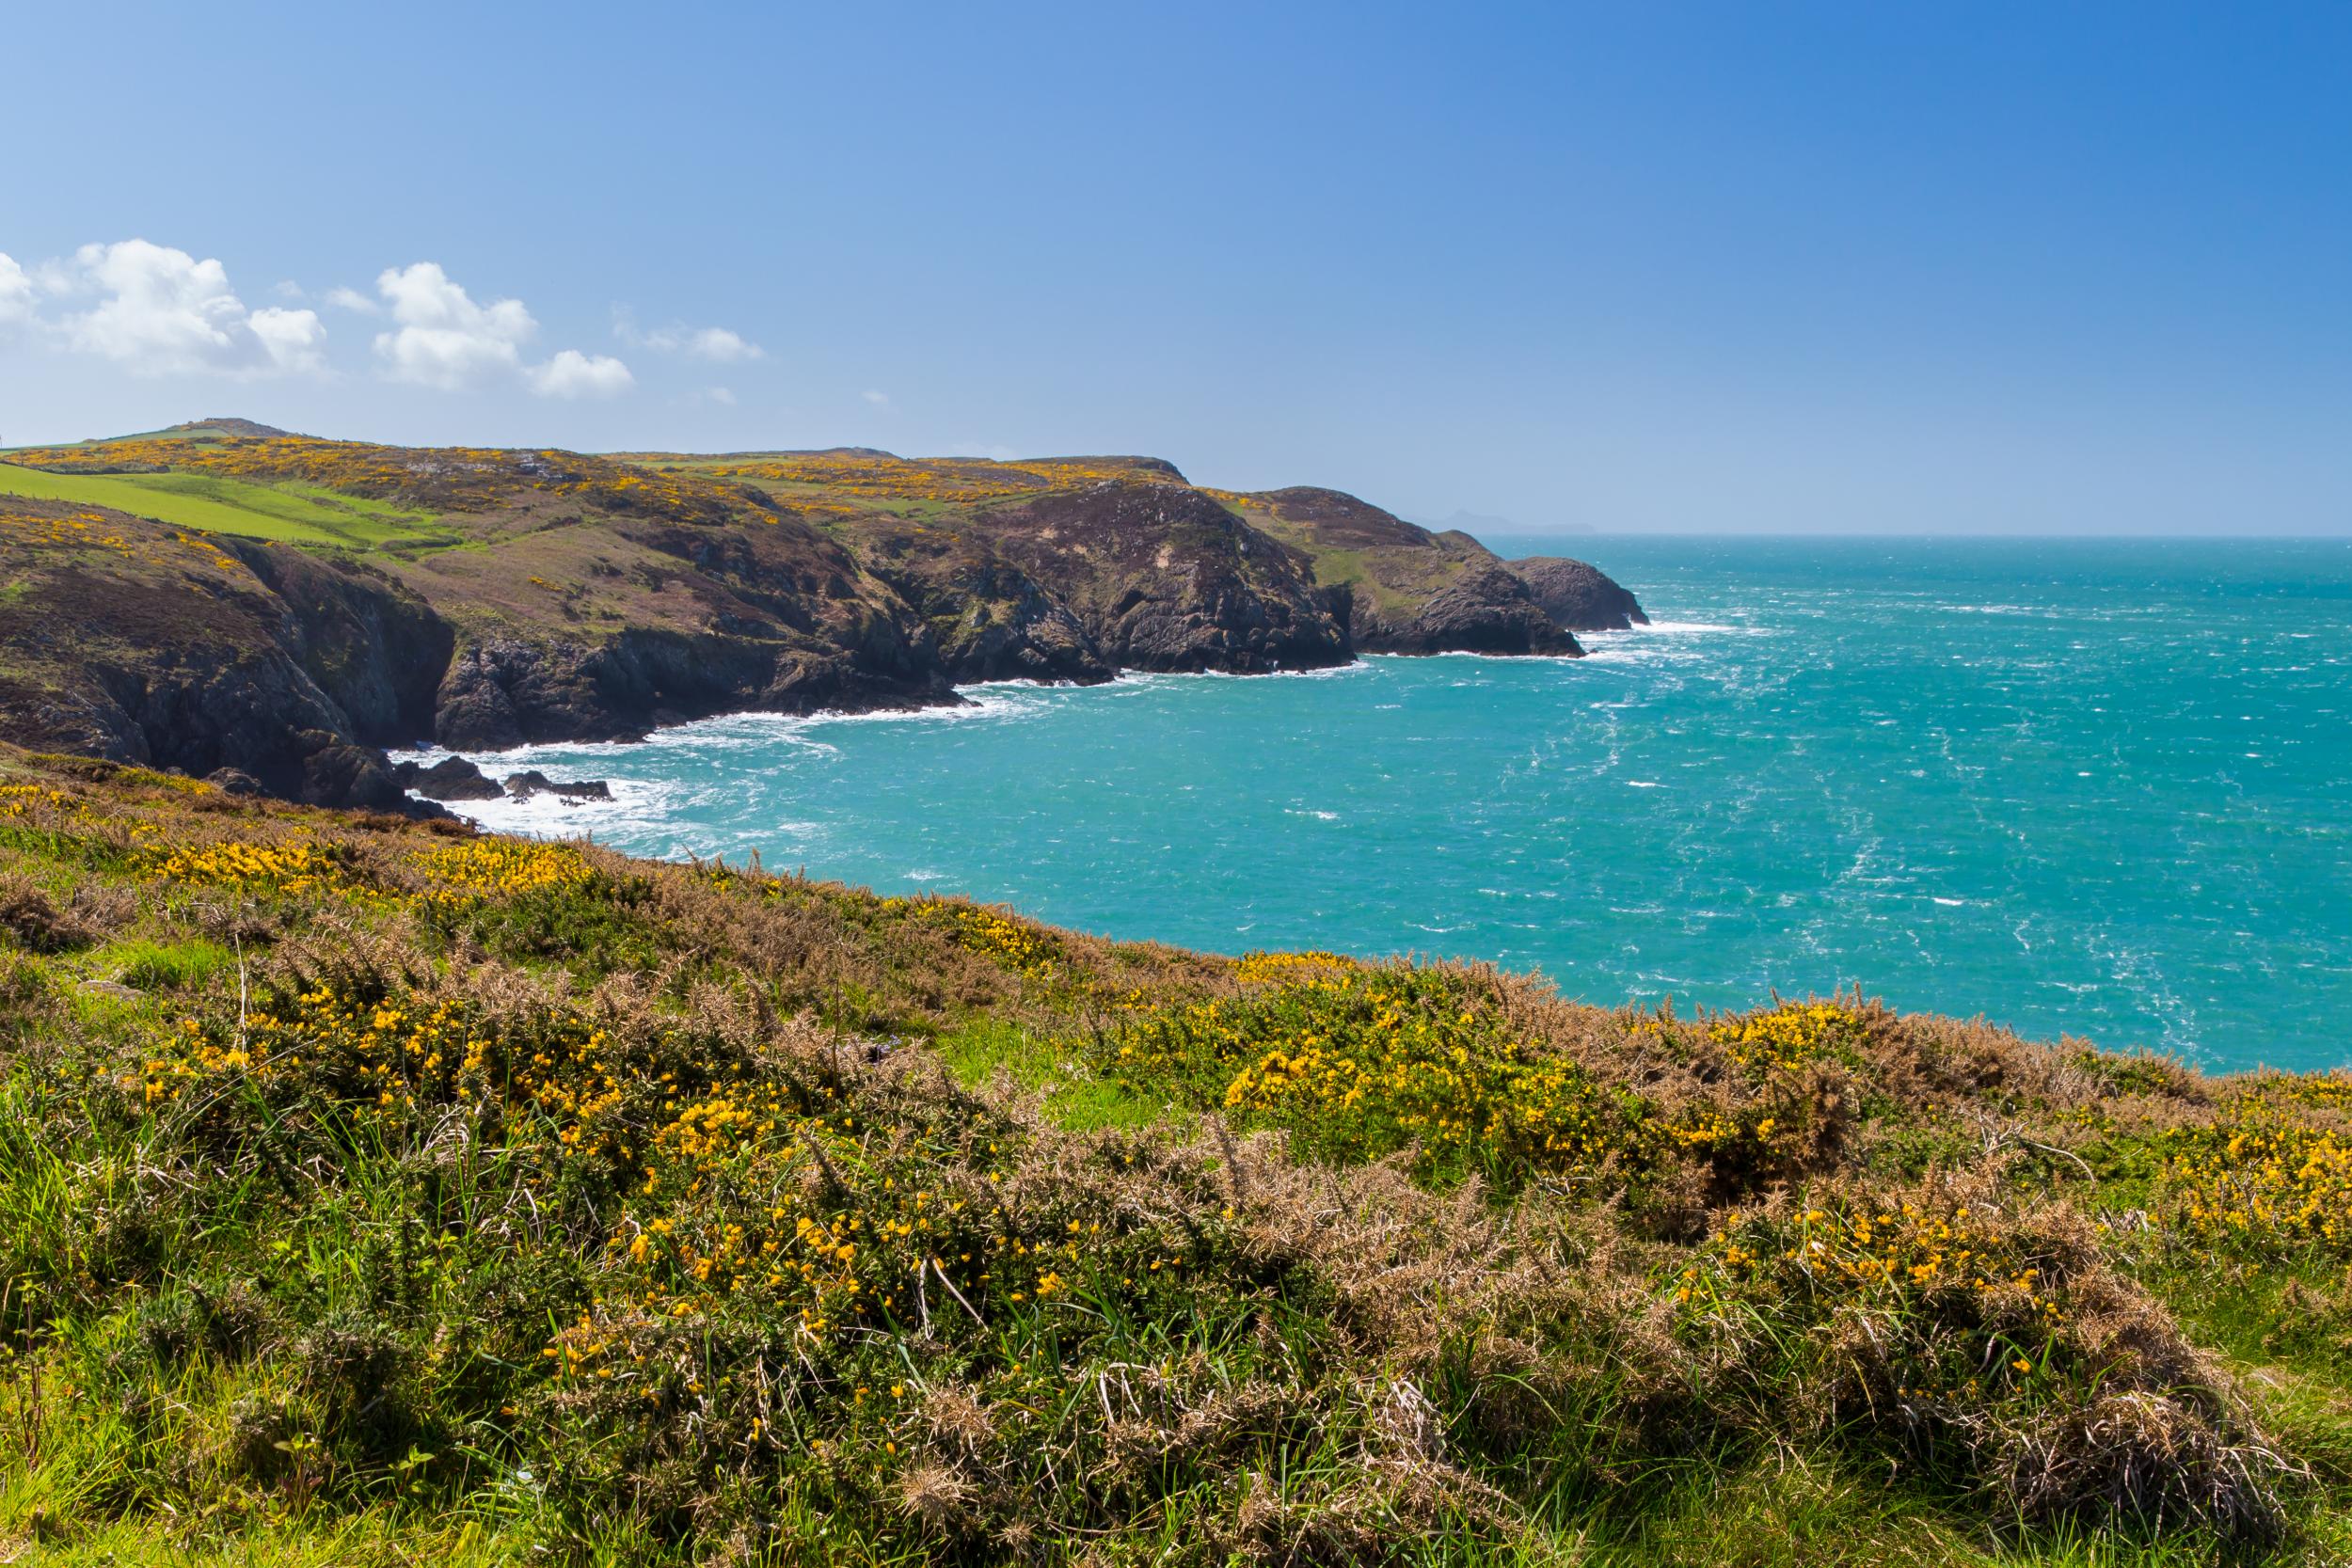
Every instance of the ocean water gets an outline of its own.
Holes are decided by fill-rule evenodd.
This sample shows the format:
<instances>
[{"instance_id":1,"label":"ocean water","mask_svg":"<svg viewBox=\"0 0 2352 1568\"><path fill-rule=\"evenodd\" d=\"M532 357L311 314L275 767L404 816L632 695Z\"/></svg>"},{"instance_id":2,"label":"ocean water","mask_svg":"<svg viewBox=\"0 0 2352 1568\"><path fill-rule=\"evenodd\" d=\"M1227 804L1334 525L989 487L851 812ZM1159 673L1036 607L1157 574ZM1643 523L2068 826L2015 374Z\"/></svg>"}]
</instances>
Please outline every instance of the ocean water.
<instances>
[{"instance_id":1,"label":"ocean water","mask_svg":"<svg viewBox=\"0 0 2352 1568\"><path fill-rule=\"evenodd\" d=\"M822 721L741 715L677 728L639 746L550 746L475 759L495 774L525 766L611 780L612 804L490 803L478 818L507 830L579 834L642 855L744 858L895 892L958 891L1073 927L1231 952L1281 946L1478 958L1543 972L1571 997L1732 1006L1857 985L1900 1007L1990 1018L2035 1037L2159 1049L2209 1067L2352 1065L2352 544L1747 540L1599 537L1566 543L1637 591L1658 625L1591 639L1584 660L1377 657L1343 671L1275 677L1142 676L1094 689L983 688L958 711Z\"/></svg>"}]
</instances>

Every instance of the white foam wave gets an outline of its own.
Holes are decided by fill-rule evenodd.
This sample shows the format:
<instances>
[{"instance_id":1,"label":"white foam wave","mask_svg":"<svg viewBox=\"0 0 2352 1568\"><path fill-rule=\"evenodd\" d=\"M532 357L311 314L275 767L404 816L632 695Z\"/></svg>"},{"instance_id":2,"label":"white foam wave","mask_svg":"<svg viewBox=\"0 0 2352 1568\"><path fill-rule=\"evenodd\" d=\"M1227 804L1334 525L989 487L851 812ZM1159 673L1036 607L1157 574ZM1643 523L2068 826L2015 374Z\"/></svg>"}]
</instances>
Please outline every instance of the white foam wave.
<instances>
[{"instance_id":1,"label":"white foam wave","mask_svg":"<svg viewBox=\"0 0 2352 1568\"><path fill-rule=\"evenodd\" d=\"M1601 637L1683 636L1736 633L1753 635L1764 635L1767 628L1737 624L1669 620L1653 620L1625 631L1597 632L1580 635Z\"/></svg>"},{"instance_id":2,"label":"white foam wave","mask_svg":"<svg viewBox=\"0 0 2352 1568\"><path fill-rule=\"evenodd\" d=\"M1113 687L1145 687L1181 682L1242 680L1246 681L1330 679L1370 673L1369 658L1387 656L1368 656L1349 663L1322 667L1246 673L1227 671L1165 672L1128 670L1118 673L1106 685ZM968 687L960 690L979 689Z\"/></svg>"}]
</instances>

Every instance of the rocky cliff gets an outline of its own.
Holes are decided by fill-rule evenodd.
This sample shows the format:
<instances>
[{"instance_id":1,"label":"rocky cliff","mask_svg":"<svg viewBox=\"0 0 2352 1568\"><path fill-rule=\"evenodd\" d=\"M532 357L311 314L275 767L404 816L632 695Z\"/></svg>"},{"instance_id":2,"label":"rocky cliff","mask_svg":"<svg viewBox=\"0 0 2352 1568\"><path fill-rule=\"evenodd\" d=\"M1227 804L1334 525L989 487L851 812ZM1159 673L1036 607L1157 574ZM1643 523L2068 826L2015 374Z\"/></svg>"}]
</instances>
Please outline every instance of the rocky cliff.
<instances>
[{"instance_id":1,"label":"rocky cliff","mask_svg":"<svg viewBox=\"0 0 2352 1568\"><path fill-rule=\"evenodd\" d=\"M11 455L52 475L207 475L218 496L266 499L252 531L283 540L293 496L312 518L298 546L172 525L170 488L152 492L157 517L8 498L0 484L0 738L200 773L235 767L275 793L326 803L385 805L403 797L377 748L430 741L469 752L559 740L632 738L659 725L732 710L853 710L956 702L955 685L993 679L1099 682L1124 669L1247 673L1342 664L1362 652L1577 655L1574 630L1640 618L1631 595L1581 562L1504 562L1465 533L1429 531L1341 491L1304 487L1245 495L1201 488L1155 458L910 461L868 451L612 458L543 451L388 448L292 437L217 420L160 436Z\"/></svg>"},{"instance_id":2,"label":"rocky cliff","mask_svg":"<svg viewBox=\"0 0 2352 1568\"><path fill-rule=\"evenodd\" d=\"M1555 557L1529 557L1510 562L1511 569L1526 584L1534 600L1555 624L1569 631L1624 630L1649 621L1634 595L1592 565L1578 560Z\"/></svg>"},{"instance_id":3,"label":"rocky cliff","mask_svg":"<svg viewBox=\"0 0 2352 1568\"><path fill-rule=\"evenodd\" d=\"M126 515L55 503L7 501L0 504L0 712L8 738L43 750L72 752L199 775L233 768L284 797L327 805L396 806L404 797L372 746L405 736L429 711L431 687L451 643L429 609L384 578L274 547L219 541Z\"/></svg>"},{"instance_id":4,"label":"rocky cliff","mask_svg":"<svg viewBox=\"0 0 2352 1568\"><path fill-rule=\"evenodd\" d=\"M1356 651L1416 654L1459 651L1506 655L1574 656L1581 651L1569 631L1552 620L1508 566L1466 533L1433 533L1346 493L1314 487L1295 487L1234 498L1246 517L1310 556L1320 580L1349 589L1350 637Z\"/></svg>"}]
</instances>

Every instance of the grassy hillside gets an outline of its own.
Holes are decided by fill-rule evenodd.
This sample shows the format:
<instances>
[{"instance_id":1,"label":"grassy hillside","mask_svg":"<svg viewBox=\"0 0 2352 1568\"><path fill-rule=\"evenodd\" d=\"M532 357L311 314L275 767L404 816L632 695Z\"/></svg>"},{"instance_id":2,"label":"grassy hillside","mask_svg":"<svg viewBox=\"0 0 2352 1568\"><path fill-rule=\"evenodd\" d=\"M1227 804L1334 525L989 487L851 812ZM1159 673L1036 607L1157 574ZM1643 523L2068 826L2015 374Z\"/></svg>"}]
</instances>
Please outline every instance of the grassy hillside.
<instances>
[{"instance_id":1,"label":"grassy hillside","mask_svg":"<svg viewBox=\"0 0 2352 1568\"><path fill-rule=\"evenodd\" d=\"M424 517L361 498L342 496L323 488L294 485L266 486L200 473L57 474L0 462L0 496L105 507L178 527L276 542L345 548L454 542L454 536L432 527Z\"/></svg>"},{"instance_id":2,"label":"grassy hillside","mask_svg":"<svg viewBox=\"0 0 2352 1568\"><path fill-rule=\"evenodd\" d=\"M1581 1007L1491 970L1109 943L950 899L894 899L744 867L678 865L225 796L184 778L0 752L0 1555L41 1561L508 1562L2332 1562L2352 1544L2352 1076L2218 1078L1836 997L1706 1017Z\"/></svg>"}]
</instances>

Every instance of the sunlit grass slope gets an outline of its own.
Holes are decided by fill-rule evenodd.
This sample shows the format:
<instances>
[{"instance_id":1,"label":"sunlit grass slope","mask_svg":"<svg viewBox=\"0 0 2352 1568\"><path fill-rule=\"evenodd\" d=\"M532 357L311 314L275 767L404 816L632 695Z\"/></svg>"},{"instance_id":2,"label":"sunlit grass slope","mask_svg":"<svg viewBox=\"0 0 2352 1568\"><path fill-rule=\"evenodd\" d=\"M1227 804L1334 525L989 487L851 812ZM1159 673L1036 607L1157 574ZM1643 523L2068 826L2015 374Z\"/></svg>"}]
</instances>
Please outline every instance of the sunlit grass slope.
<instances>
[{"instance_id":1,"label":"sunlit grass slope","mask_svg":"<svg viewBox=\"0 0 2352 1568\"><path fill-rule=\"evenodd\" d=\"M202 473L68 474L48 472L0 462L0 495L103 506L180 527L284 543L351 547L405 541L433 535L421 517L361 499L337 496L328 491L256 484Z\"/></svg>"},{"instance_id":2,"label":"sunlit grass slope","mask_svg":"<svg viewBox=\"0 0 2352 1568\"><path fill-rule=\"evenodd\" d=\"M2352 1542L2352 1076L2218 1078L1836 997L1701 1018L1570 1006L1523 977L1308 953L1228 958L1092 939L953 899L895 899L745 867L659 864L436 824L311 813L101 763L0 756L0 1559L68 1562L2037 1562L2336 1561Z\"/></svg>"}]
</instances>

